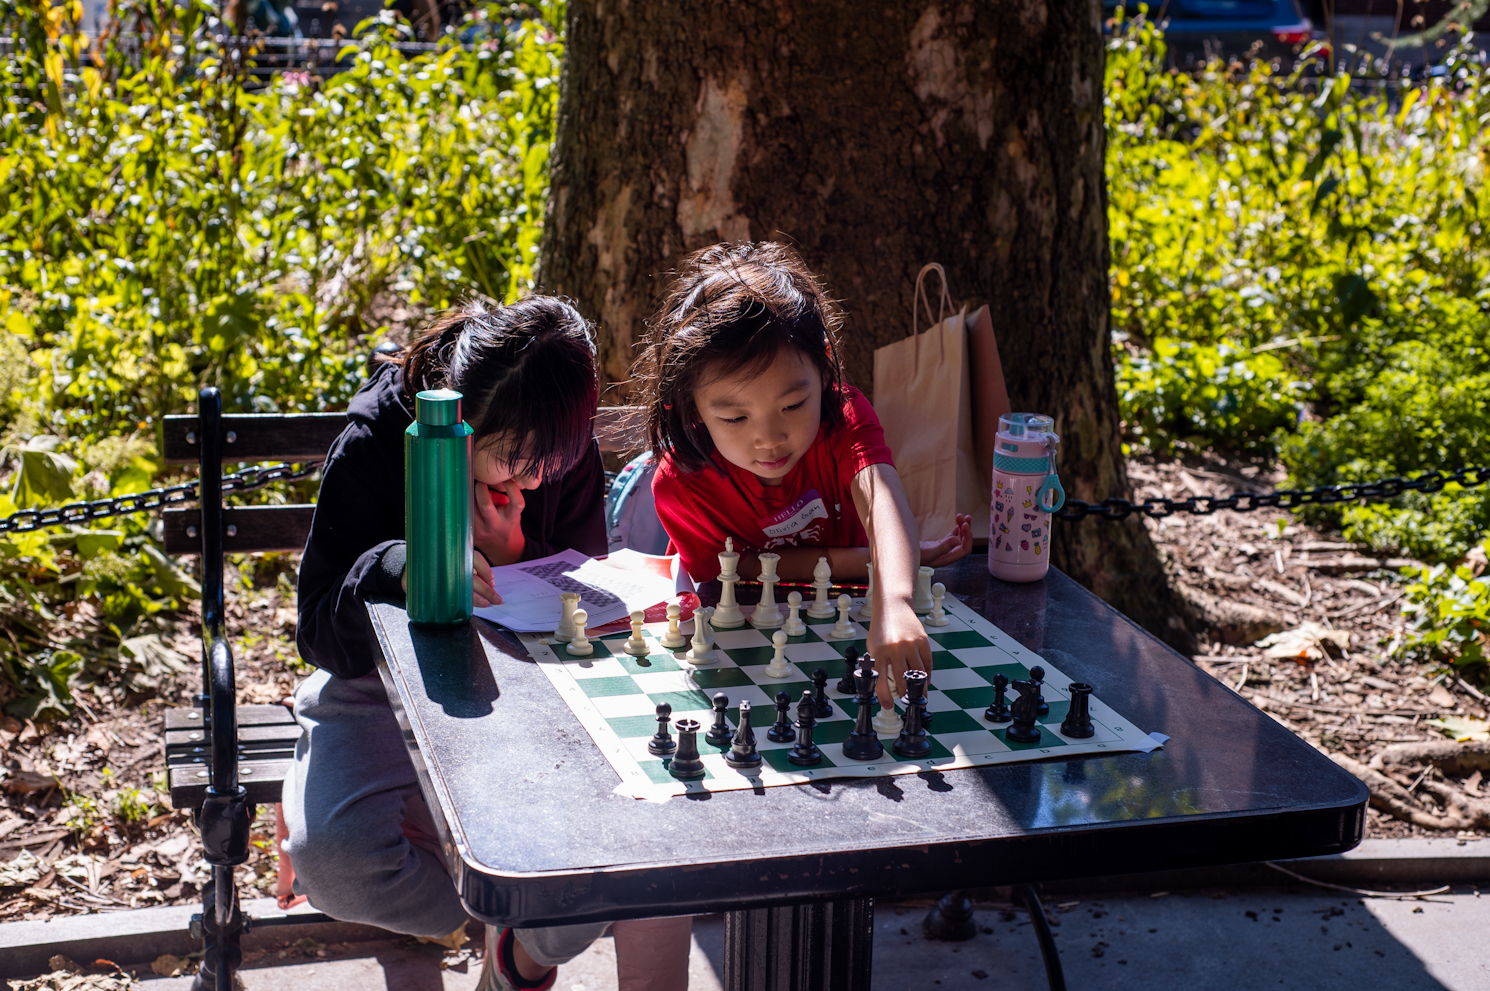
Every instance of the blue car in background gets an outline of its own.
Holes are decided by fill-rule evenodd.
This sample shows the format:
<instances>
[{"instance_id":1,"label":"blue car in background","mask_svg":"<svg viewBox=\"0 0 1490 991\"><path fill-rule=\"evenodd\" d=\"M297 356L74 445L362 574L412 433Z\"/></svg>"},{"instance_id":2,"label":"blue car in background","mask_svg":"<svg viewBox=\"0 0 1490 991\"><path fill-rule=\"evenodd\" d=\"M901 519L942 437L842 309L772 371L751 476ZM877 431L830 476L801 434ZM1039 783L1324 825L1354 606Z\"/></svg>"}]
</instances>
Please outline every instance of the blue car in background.
<instances>
[{"instance_id":1,"label":"blue car in background","mask_svg":"<svg viewBox=\"0 0 1490 991\"><path fill-rule=\"evenodd\" d=\"M1268 61L1279 58L1286 66L1312 42L1324 38L1303 11L1298 0L1148 0L1148 18L1164 26L1170 60L1182 67L1215 56L1226 58L1256 57ZM1109 19L1119 6L1124 6L1128 17L1138 14L1139 0L1103 0Z\"/></svg>"}]
</instances>

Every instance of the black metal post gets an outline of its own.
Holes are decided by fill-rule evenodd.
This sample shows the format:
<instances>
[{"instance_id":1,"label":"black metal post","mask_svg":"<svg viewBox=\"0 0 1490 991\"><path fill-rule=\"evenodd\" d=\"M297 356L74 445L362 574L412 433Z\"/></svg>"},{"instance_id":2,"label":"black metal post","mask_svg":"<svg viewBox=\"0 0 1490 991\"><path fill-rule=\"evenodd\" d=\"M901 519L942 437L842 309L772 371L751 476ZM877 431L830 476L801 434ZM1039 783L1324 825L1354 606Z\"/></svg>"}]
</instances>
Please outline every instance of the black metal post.
<instances>
[{"instance_id":1,"label":"black metal post","mask_svg":"<svg viewBox=\"0 0 1490 991\"><path fill-rule=\"evenodd\" d=\"M869 991L873 937L873 902L868 898L729 912L725 919L725 991Z\"/></svg>"},{"instance_id":2,"label":"black metal post","mask_svg":"<svg viewBox=\"0 0 1490 991\"><path fill-rule=\"evenodd\" d=\"M220 392L215 388L205 388L199 394L196 440L199 452L198 494L200 507L202 590L202 655L203 667L202 690L195 703L203 710L204 726L211 717L210 700L212 694L211 645L214 638L221 636L224 616L222 506L222 402Z\"/></svg>"},{"instance_id":3,"label":"black metal post","mask_svg":"<svg viewBox=\"0 0 1490 991\"><path fill-rule=\"evenodd\" d=\"M1033 887L1026 885L1013 887L1013 897L1016 903L1022 902L1027 909L1043 956L1050 991L1067 991L1058 950L1042 906Z\"/></svg>"}]
</instances>

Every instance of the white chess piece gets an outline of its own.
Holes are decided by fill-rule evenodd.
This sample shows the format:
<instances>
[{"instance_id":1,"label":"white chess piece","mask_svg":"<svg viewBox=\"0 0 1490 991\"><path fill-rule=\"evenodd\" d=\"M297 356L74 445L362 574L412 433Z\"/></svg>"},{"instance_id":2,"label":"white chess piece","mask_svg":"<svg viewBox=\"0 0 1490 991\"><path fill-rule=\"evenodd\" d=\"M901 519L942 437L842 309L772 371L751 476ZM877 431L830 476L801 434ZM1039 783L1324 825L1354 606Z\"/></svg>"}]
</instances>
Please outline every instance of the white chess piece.
<instances>
[{"instance_id":1,"label":"white chess piece","mask_svg":"<svg viewBox=\"0 0 1490 991\"><path fill-rule=\"evenodd\" d=\"M626 654L634 656L646 656L649 652L649 648L643 634L645 615L642 610L635 610L630 613L631 635L622 648Z\"/></svg>"},{"instance_id":2,"label":"white chess piece","mask_svg":"<svg viewBox=\"0 0 1490 991\"><path fill-rule=\"evenodd\" d=\"M760 601L750 618L751 625L758 629L774 629L782 626L783 621L780 610L774 598L776 584L780 580L776 569L781 555L773 553L761 553L759 557L761 568L760 579L762 583L762 592Z\"/></svg>"},{"instance_id":3,"label":"white chess piece","mask_svg":"<svg viewBox=\"0 0 1490 991\"><path fill-rule=\"evenodd\" d=\"M923 625L933 627L943 627L949 625L943 604L946 589L943 583L937 582L932 587L933 608L924 620Z\"/></svg>"},{"instance_id":4,"label":"white chess piece","mask_svg":"<svg viewBox=\"0 0 1490 991\"><path fill-rule=\"evenodd\" d=\"M834 617L834 609L828 598L828 592L831 586L831 570L826 557L820 557L813 571L814 580L812 584L816 593L815 598L807 610L808 618L823 619Z\"/></svg>"},{"instance_id":5,"label":"white chess piece","mask_svg":"<svg viewBox=\"0 0 1490 991\"><path fill-rule=\"evenodd\" d=\"M850 621L849 617L852 601L848 595L842 593L838 598L838 619L828 633L828 638L835 639L854 639L857 633Z\"/></svg>"},{"instance_id":6,"label":"white chess piece","mask_svg":"<svg viewBox=\"0 0 1490 991\"><path fill-rule=\"evenodd\" d=\"M685 658L694 665L707 665L715 662L712 633L710 626L710 616L713 610L709 606L694 610L695 629L690 648Z\"/></svg>"},{"instance_id":7,"label":"white chess piece","mask_svg":"<svg viewBox=\"0 0 1490 991\"><path fill-rule=\"evenodd\" d=\"M571 641L575 635L574 620L574 612L578 607L581 597L579 593L561 593L559 597L561 604L561 620L555 631L554 639L564 642Z\"/></svg>"},{"instance_id":8,"label":"white chess piece","mask_svg":"<svg viewBox=\"0 0 1490 991\"><path fill-rule=\"evenodd\" d=\"M667 608L668 624L668 629L660 640L660 645L669 650L679 649L688 645L688 640L682 633L680 629L681 607L678 603L670 603Z\"/></svg>"},{"instance_id":9,"label":"white chess piece","mask_svg":"<svg viewBox=\"0 0 1490 991\"><path fill-rule=\"evenodd\" d=\"M595 652L593 646L586 636L585 630L588 620L587 611L581 608L576 608L573 612L574 634L567 646L568 655L579 657L590 656Z\"/></svg>"},{"instance_id":10,"label":"white chess piece","mask_svg":"<svg viewBox=\"0 0 1490 991\"><path fill-rule=\"evenodd\" d=\"M893 707L889 709L879 709L871 719L871 725L873 730L878 737L897 737L902 730L902 718Z\"/></svg>"},{"instance_id":11,"label":"white chess piece","mask_svg":"<svg viewBox=\"0 0 1490 991\"><path fill-rule=\"evenodd\" d=\"M769 677L779 679L789 677L792 671L785 658L784 652L789 636L782 630L776 630L772 636L774 654L764 673Z\"/></svg>"},{"instance_id":12,"label":"white chess piece","mask_svg":"<svg viewBox=\"0 0 1490 991\"><path fill-rule=\"evenodd\" d=\"M874 580L874 566L871 561L867 566L867 586L864 601L859 611L860 622L872 620L872 603L875 589Z\"/></svg>"},{"instance_id":13,"label":"white chess piece","mask_svg":"<svg viewBox=\"0 0 1490 991\"><path fill-rule=\"evenodd\" d=\"M740 556L738 552L734 551L732 538L726 537L725 551L719 552L720 571L719 578L722 588L719 602L709 625L724 628L731 628L743 626L745 618L736 601L735 585L739 578L737 567Z\"/></svg>"},{"instance_id":14,"label":"white chess piece","mask_svg":"<svg viewBox=\"0 0 1490 991\"><path fill-rule=\"evenodd\" d=\"M804 636L807 631L806 625L799 616L802 600L801 592L793 591L788 595L788 603L789 615L784 624L783 629L788 636Z\"/></svg>"},{"instance_id":15,"label":"white chess piece","mask_svg":"<svg viewBox=\"0 0 1490 991\"><path fill-rule=\"evenodd\" d=\"M921 614L929 612L933 606L931 591L931 578L934 573L934 569L927 566L920 566L917 572L913 595L912 607L914 612Z\"/></svg>"}]
</instances>

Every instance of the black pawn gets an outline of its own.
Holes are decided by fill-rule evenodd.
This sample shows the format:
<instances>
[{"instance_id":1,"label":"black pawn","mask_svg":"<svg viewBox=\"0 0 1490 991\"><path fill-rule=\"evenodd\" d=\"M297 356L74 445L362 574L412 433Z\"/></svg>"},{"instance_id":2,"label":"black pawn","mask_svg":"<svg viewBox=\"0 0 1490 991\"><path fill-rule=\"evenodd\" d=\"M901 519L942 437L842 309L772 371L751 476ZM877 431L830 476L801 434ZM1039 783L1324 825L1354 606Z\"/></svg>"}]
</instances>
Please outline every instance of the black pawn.
<instances>
[{"instance_id":1,"label":"black pawn","mask_svg":"<svg viewBox=\"0 0 1490 991\"><path fill-rule=\"evenodd\" d=\"M816 707L815 717L820 720L831 717L834 712L832 704L826 697L826 686L828 678L827 672L820 668L815 670L812 675L812 682L814 686L814 699Z\"/></svg>"},{"instance_id":2,"label":"black pawn","mask_svg":"<svg viewBox=\"0 0 1490 991\"><path fill-rule=\"evenodd\" d=\"M1033 683L1036 695L1036 710L1038 716L1049 715L1049 706L1043 695L1043 681L1045 674L1043 667L1037 665L1030 669L1030 681Z\"/></svg>"},{"instance_id":3,"label":"black pawn","mask_svg":"<svg viewBox=\"0 0 1490 991\"><path fill-rule=\"evenodd\" d=\"M841 694L851 696L856 692L855 678L857 665L860 653L857 647L850 646L844 653L845 668L844 673L836 685L836 690Z\"/></svg>"},{"instance_id":4,"label":"black pawn","mask_svg":"<svg viewBox=\"0 0 1490 991\"><path fill-rule=\"evenodd\" d=\"M1091 685L1083 683L1071 683L1068 687L1070 700L1068 712L1060 727L1061 734L1067 737L1080 739L1089 738L1094 735L1094 728L1090 717L1089 702L1093 690Z\"/></svg>"},{"instance_id":5,"label":"black pawn","mask_svg":"<svg viewBox=\"0 0 1490 991\"><path fill-rule=\"evenodd\" d=\"M823 756L820 749L813 743L813 732L816 719L815 715L816 707L810 690L804 690L802 699L797 708L798 720L796 726L798 734L798 740L788 753L788 759L791 763L801 766L814 766L822 762Z\"/></svg>"},{"instance_id":6,"label":"black pawn","mask_svg":"<svg viewBox=\"0 0 1490 991\"><path fill-rule=\"evenodd\" d=\"M656 705L656 714L658 725L658 730L648 743L648 749L651 754L658 756L664 756L673 752L678 748L669 731L669 725L671 718L671 705L665 702Z\"/></svg>"},{"instance_id":7,"label":"black pawn","mask_svg":"<svg viewBox=\"0 0 1490 991\"><path fill-rule=\"evenodd\" d=\"M874 684L877 679L877 673L868 667L869 655L866 654L857 678L857 693L855 699L857 714L855 726L842 746L844 756L853 760L867 761L876 760L883 756L883 747L872 727L870 709L874 695Z\"/></svg>"},{"instance_id":8,"label":"black pawn","mask_svg":"<svg viewBox=\"0 0 1490 991\"><path fill-rule=\"evenodd\" d=\"M1013 722L1005 732L1005 738L1010 741L1028 743L1038 742L1041 737L1041 731L1037 721L1037 707L1039 696L1035 682L1014 680L1011 684L1019 694L1011 708Z\"/></svg>"},{"instance_id":9,"label":"black pawn","mask_svg":"<svg viewBox=\"0 0 1490 991\"><path fill-rule=\"evenodd\" d=\"M733 768L742 769L758 769L762 763L762 757L757 749L755 736L750 721L750 702L741 700L738 709L738 726L733 738L731 750L725 755L726 763Z\"/></svg>"},{"instance_id":10,"label":"black pawn","mask_svg":"<svg viewBox=\"0 0 1490 991\"><path fill-rule=\"evenodd\" d=\"M892 745L893 753L911 759L925 758L931 751L931 744L922 725L922 714L925 709L925 687L928 676L920 670L909 670L905 674L907 703L901 732Z\"/></svg>"},{"instance_id":11,"label":"black pawn","mask_svg":"<svg viewBox=\"0 0 1490 991\"><path fill-rule=\"evenodd\" d=\"M678 739L677 750L669 765L669 773L676 778L686 780L704 777L706 772L698 750L697 735L700 725L695 719L681 719L676 724Z\"/></svg>"},{"instance_id":12,"label":"black pawn","mask_svg":"<svg viewBox=\"0 0 1490 991\"><path fill-rule=\"evenodd\" d=\"M705 738L708 744L718 747L727 747L731 746L733 734L726 721L726 713L729 702L728 697L722 693L714 694L713 701L714 722L707 732Z\"/></svg>"},{"instance_id":13,"label":"black pawn","mask_svg":"<svg viewBox=\"0 0 1490 991\"><path fill-rule=\"evenodd\" d=\"M1010 680L1003 673L995 675L992 681L995 693L993 701L983 715L986 720L996 723L1005 723L1010 721L1012 717L1006 696L1006 690Z\"/></svg>"},{"instance_id":14,"label":"black pawn","mask_svg":"<svg viewBox=\"0 0 1490 991\"><path fill-rule=\"evenodd\" d=\"M790 742L796 738L796 733L791 724L789 712L791 702L789 693L782 691L777 693L775 700L777 715L776 722L768 730L766 734L768 739L774 742Z\"/></svg>"}]
</instances>

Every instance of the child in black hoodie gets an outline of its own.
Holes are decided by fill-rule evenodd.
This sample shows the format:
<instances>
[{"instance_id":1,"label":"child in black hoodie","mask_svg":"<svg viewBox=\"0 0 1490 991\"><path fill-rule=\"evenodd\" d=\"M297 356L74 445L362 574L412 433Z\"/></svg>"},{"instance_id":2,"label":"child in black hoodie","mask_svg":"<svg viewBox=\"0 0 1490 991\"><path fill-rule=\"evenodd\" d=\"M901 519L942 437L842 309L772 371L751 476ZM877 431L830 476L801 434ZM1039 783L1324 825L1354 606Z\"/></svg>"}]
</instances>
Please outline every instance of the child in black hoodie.
<instances>
[{"instance_id":1,"label":"child in black hoodie","mask_svg":"<svg viewBox=\"0 0 1490 991\"><path fill-rule=\"evenodd\" d=\"M591 431L597 396L594 344L586 322L573 308L555 298L531 297L507 307L472 302L442 317L414 346L383 361L348 406L349 423L329 453L299 579L298 650L319 669L296 690L296 718L305 729L282 798L297 891L331 916L424 937L447 938L463 928L468 918L446 869L431 816L376 669L378 647L362 603L403 597L404 537L403 433L412 420L413 395L424 389L449 388L463 393L463 415L473 428L474 601L478 607L501 600L491 585L490 567L539 558L570 547L592 556L606 552L603 464ZM607 927L596 925L489 931L481 989L551 988L559 965L581 952ZM623 990L669 991L686 987L690 920L683 918L616 924L617 956Z\"/></svg>"}]
</instances>

